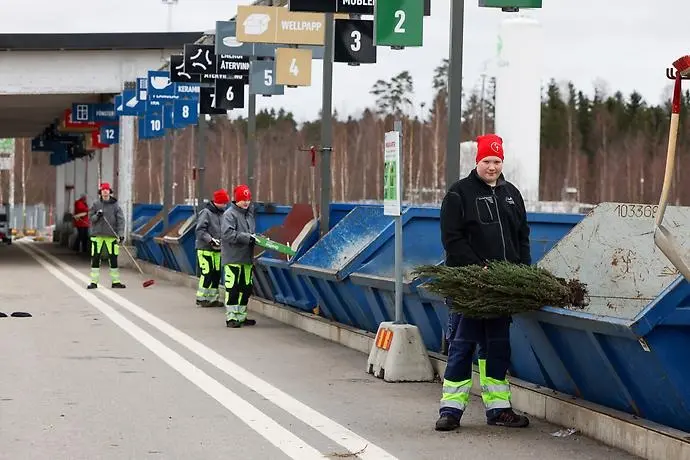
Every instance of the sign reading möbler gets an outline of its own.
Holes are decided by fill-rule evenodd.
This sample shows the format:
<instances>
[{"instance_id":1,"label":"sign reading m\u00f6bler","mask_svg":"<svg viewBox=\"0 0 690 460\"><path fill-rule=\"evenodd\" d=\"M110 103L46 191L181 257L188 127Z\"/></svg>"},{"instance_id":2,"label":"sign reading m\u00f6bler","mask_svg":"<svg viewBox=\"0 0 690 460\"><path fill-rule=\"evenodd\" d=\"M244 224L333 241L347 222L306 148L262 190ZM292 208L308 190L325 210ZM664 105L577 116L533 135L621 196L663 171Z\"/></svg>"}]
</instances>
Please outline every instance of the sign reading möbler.
<instances>
[{"instance_id":1,"label":"sign reading m\u00f6bler","mask_svg":"<svg viewBox=\"0 0 690 460\"><path fill-rule=\"evenodd\" d=\"M246 43L265 43L323 45L325 40L325 15L320 13L313 13L293 12L281 7L249 6L238 6L236 22L237 26L237 40Z\"/></svg>"}]
</instances>

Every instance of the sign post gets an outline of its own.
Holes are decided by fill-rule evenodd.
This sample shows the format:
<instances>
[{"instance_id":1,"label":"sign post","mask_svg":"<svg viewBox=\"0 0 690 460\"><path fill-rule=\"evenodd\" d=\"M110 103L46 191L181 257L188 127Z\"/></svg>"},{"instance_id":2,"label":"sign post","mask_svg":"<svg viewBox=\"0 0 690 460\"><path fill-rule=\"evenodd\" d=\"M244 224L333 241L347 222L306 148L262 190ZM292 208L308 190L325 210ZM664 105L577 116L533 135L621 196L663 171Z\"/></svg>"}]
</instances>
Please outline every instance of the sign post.
<instances>
[{"instance_id":1,"label":"sign post","mask_svg":"<svg viewBox=\"0 0 690 460\"><path fill-rule=\"evenodd\" d=\"M403 283L402 264L403 260L402 221L402 198L403 194L402 179L403 156L402 151L402 123L397 119L394 124L394 130L386 133L384 140L384 215L395 216L395 321L380 321L375 340L367 361L367 372L388 382L417 381L433 381L434 371L425 345L418 327L403 321Z\"/></svg>"},{"instance_id":2,"label":"sign post","mask_svg":"<svg viewBox=\"0 0 690 460\"><path fill-rule=\"evenodd\" d=\"M384 141L384 215L394 216L395 222L395 324L402 324L402 298L403 294L402 277L402 261L403 257L402 244L402 172L403 159L402 154L402 123L396 120L394 124L394 130L386 133Z\"/></svg>"}]
</instances>

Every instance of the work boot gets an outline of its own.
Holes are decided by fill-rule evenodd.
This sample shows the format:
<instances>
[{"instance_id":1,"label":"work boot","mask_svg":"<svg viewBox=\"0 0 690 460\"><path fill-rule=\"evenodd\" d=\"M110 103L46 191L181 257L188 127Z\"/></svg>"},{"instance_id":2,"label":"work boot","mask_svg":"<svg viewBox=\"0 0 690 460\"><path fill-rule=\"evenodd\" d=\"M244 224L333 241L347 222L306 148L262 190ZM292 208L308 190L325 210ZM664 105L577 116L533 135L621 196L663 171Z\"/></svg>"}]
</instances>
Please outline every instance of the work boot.
<instances>
[{"instance_id":1,"label":"work boot","mask_svg":"<svg viewBox=\"0 0 690 460\"><path fill-rule=\"evenodd\" d=\"M113 282L111 286L111 288L116 289L122 289L126 288L126 286L120 282Z\"/></svg>"},{"instance_id":2,"label":"work boot","mask_svg":"<svg viewBox=\"0 0 690 460\"><path fill-rule=\"evenodd\" d=\"M226 322L226 326L230 328L240 328L242 325L243 324L236 320L227 320Z\"/></svg>"},{"instance_id":3,"label":"work boot","mask_svg":"<svg viewBox=\"0 0 690 460\"><path fill-rule=\"evenodd\" d=\"M207 300L198 300L200 299L196 300L196 305L203 308L212 306L211 305L211 303Z\"/></svg>"},{"instance_id":4,"label":"work boot","mask_svg":"<svg viewBox=\"0 0 690 460\"><path fill-rule=\"evenodd\" d=\"M216 308L220 307L224 307L225 306L223 302L219 300L214 300L216 301L212 301L210 306L212 307L216 307Z\"/></svg>"},{"instance_id":5,"label":"work boot","mask_svg":"<svg viewBox=\"0 0 690 460\"><path fill-rule=\"evenodd\" d=\"M251 326L257 325L256 324L256 320L252 319L245 319L242 323L242 325Z\"/></svg>"},{"instance_id":6,"label":"work boot","mask_svg":"<svg viewBox=\"0 0 690 460\"><path fill-rule=\"evenodd\" d=\"M436 423L435 428L436 431L452 431L460 427L460 421L456 416L445 414L440 416Z\"/></svg>"},{"instance_id":7,"label":"work boot","mask_svg":"<svg viewBox=\"0 0 690 460\"><path fill-rule=\"evenodd\" d=\"M97 284L92 282L93 283L90 283L87 287L87 289L92 290L90 289L95 289L97 288Z\"/></svg>"},{"instance_id":8,"label":"work boot","mask_svg":"<svg viewBox=\"0 0 690 460\"><path fill-rule=\"evenodd\" d=\"M524 416L516 414L512 409L504 409L500 411L495 415L491 417L487 417L487 424L489 425L502 426L516 428L521 428L529 426L529 419Z\"/></svg>"}]
</instances>

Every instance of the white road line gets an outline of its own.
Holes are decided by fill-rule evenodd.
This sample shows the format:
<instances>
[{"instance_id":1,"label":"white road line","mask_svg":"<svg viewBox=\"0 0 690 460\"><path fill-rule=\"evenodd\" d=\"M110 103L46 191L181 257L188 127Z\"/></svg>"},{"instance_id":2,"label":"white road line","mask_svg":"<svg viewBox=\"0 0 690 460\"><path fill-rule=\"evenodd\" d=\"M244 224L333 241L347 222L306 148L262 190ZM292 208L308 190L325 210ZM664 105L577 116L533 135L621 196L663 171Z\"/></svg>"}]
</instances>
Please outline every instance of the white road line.
<instances>
[{"instance_id":1,"label":"white road line","mask_svg":"<svg viewBox=\"0 0 690 460\"><path fill-rule=\"evenodd\" d=\"M357 454L357 458L364 460L399 460L395 456L291 396L243 368L201 343L130 301L109 289L98 289L99 293L116 303L129 312L143 320L240 383L248 387L301 421L351 452ZM89 278L72 267L36 246L30 248L38 252L75 278L81 280L85 283L89 283Z\"/></svg>"},{"instance_id":2,"label":"white road line","mask_svg":"<svg viewBox=\"0 0 690 460\"><path fill-rule=\"evenodd\" d=\"M23 243L18 245L55 277L97 309L117 325L187 379L221 404L232 413L292 459L322 459L329 458L280 425L274 420L262 412L204 372L122 315L95 295L88 291L54 266L33 251L38 250L34 246L29 251L29 245Z\"/></svg>"}]
</instances>

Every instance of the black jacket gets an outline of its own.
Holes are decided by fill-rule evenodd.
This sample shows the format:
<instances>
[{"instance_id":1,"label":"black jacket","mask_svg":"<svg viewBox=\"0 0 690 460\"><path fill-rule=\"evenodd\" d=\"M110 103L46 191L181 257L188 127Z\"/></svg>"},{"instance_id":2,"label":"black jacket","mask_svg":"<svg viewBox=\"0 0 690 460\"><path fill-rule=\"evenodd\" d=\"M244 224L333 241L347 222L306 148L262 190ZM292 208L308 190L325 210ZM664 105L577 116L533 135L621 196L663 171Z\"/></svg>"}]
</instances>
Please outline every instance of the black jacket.
<instances>
[{"instance_id":1,"label":"black jacket","mask_svg":"<svg viewBox=\"0 0 690 460\"><path fill-rule=\"evenodd\" d=\"M504 260L515 263L531 264L529 233L524 202L519 190L501 175L495 187L491 187L482 180L474 168L468 176L456 182L451 186L442 203L440 219L442 243L446 252L446 266L460 266L486 263L491 260Z\"/></svg>"}]
</instances>

